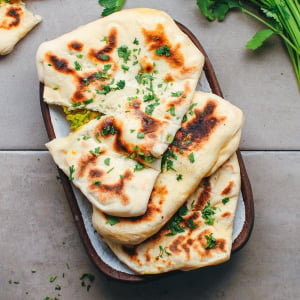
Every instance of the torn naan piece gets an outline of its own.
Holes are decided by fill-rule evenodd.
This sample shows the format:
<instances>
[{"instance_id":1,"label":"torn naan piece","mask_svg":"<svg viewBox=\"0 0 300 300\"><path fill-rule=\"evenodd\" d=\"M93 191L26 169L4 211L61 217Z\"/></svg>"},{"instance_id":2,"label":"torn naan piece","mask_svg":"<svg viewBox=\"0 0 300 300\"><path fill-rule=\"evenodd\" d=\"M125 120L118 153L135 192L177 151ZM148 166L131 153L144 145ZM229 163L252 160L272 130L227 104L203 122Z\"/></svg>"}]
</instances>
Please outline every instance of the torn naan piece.
<instances>
[{"instance_id":1,"label":"torn naan piece","mask_svg":"<svg viewBox=\"0 0 300 300\"><path fill-rule=\"evenodd\" d=\"M34 15L25 7L25 3L19 0L0 0L0 55L5 55L11 52L16 44L20 40L34 27L43 19L38 15Z\"/></svg>"},{"instance_id":2,"label":"torn naan piece","mask_svg":"<svg viewBox=\"0 0 300 300\"><path fill-rule=\"evenodd\" d=\"M160 157L167 148L181 124L182 118L190 106L194 91L204 64L204 56L193 43L178 27L169 15L159 10L140 8L135 8L118 12L81 27L54 40L43 43L37 51L37 68L40 81L44 83L44 101L48 103L67 106L70 110L83 107L109 115L124 114L130 125L132 119L141 118L146 126L158 120L164 125L157 130L144 132L145 137L152 139L153 134L159 137L155 147L149 150L153 156Z\"/></svg>"},{"instance_id":3,"label":"torn naan piece","mask_svg":"<svg viewBox=\"0 0 300 300\"><path fill-rule=\"evenodd\" d=\"M99 120L93 120L88 123L75 132L66 137L54 139L46 145L55 162L82 192L92 204L105 213L110 215L126 217L143 215L145 213L152 189L159 172L160 171L156 170L115 151L113 147L120 147L121 143L119 128L113 126L112 120L115 118L106 115Z\"/></svg>"},{"instance_id":4,"label":"torn naan piece","mask_svg":"<svg viewBox=\"0 0 300 300\"><path fill-rule=\"evenodd\" d=\"M122 244L138 244L145 240L157 232L175 213L197 187L202 179L206 176L208 176L224 163L238 148L241 134L241 129L243 122L243 115L240 109L218 96L213 94L201 92L196 92L193 99L193 102L182 124L181 128L177 133L173 142L169 147L162 159L162 164L163 170L159 175L155 183L150 199L146 213L142 216L134 218L119 218L117 222L112 226L107 223L107 217L101 211L94 207L92 221L94 227L104 240L110 240Z\"/></svg>"},{"instance_id":5,"label":"torn naan piece","mask_svg":"<svg viewBox=\"0 0 300 300\"><path fill-rule=\"evenodd\" d=\"M134 246L122 245L106 239L106 242L117 257L131 269L140 274L156 274L176 270L191 270L228 261L231 255L233 223L240 191L240 173L239 164L235 153L233 156L213 174L210 177L204 178L199 186L186 202L160 231L139 245Z\"/></svg>"}]
</instances>

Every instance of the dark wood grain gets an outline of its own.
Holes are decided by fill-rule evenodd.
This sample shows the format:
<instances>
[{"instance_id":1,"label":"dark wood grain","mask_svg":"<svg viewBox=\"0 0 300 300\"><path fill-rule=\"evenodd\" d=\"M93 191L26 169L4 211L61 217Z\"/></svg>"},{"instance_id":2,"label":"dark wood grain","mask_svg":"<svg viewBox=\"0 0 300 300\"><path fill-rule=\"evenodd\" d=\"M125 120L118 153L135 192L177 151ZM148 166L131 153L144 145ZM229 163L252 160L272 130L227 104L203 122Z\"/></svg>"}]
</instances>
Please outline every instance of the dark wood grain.
<instances>
[{"instance_id":1,"label":"dark wood grain","mask_svg":"<svg viewBox=\"0 0 300 300\"><path fill-rule=\"evenodd\" d=\"M105 274L111 278L128 282L141 282L152 279L157 279L170 273L150 276L140 275L131 275L114 269L102 261L93 246L87 233L77 201L67 176L58 168L63 187L78 231L84 246L89 256L95 265ZM241 249L246 243L250 237L254 222L254 210L253 197L250 183L242 157L240 152L238 149L237 154L241 172L241 190L245 207L245 221L242 230L233 243L232 248L232 253L234 253ZM194 35L184 26L176 21L179 28L191 39L198 49L202 52L205 57L204 71L213 93L222 96L222 93L212 66L206 53L202 46ZM52 123L48 105L43 100L43 93L44 87L42 83L40 83L40 104L43 117L49 140L55 139L55 134ZM176 271L172 272L173 274L179 271Z\"/></svg>"}]
</instances>

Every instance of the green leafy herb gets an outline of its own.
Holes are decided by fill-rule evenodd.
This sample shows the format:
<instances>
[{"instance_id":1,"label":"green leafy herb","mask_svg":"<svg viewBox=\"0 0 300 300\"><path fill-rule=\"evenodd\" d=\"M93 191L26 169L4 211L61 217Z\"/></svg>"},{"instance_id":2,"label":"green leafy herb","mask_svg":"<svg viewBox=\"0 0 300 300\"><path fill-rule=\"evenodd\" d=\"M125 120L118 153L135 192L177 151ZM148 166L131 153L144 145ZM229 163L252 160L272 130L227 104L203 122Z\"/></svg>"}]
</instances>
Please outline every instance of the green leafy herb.
<instances>
[{"instance_id":1,"label":"green leafy herb","mask_svg":"<svg viewBox=\"0 0 300 300\"><path fill-rule=\"evenodd\" d=\"M106 223L106 224L110 224L112 226L120 222L118 218L114 216L106 215L107 220Z\"/></svg>"},{"instance_id":2,"label":"green leafy herb","mask_svg":"<svg viewBox=\"0 0 300 300\"><path fill-rule=\"evenodd\" d=\"M169 111L171 115L174 116L175 116L175 109L173 105L172 105L168 111L168 113Z\"/></svg>"},{"instance_id":3,"label":"green leafy herb","mask_svg":"<svg viewBox=\"0 0 300 300\"><path fill-rule=\"evenodd\" d=\"M51 276L49 280L50 283L54 282L57 278L57 276Z\"/></svg>"},{"instance_id":4,"label":"green leafy herb","mask_svg":"<svg viewBox=\"0 0 300 300\"><path fill-rule=\"evenodd\" d=\"M61 286L57 284L55 287L55 290L61 290Z\"/></svg>"},{"instance_id":5,"label":"green leafy herb","mask_svg":"<svg viewBox=\"0 0 300 300\"><path fill-rule=\"evenodd\" d=\"M185 92L183 91L176 91L178 92L173 92L171 93L171 97L179 97Z\"/></svg>"},{"instance_id":6,"label":"green leafy herb","mask_svg":"<svg viewBox=\"0 0 300 300\"><path fill-rule=\"evenodd\" d=\"M146 106L145 111L145 113L149 115L150 116L152 116L153 110L154 112L155 107L159 105L159 103L155 102L157 103L148 104L150 105Z\"/></svg>"},{"instance_id":7,"label":"green leafy herb","mask_svg":"<svg viewBox=\"0 0 300 300\"><path fill-rule=\"evenodd\" d=\"M156 258L156 260L160 260L158 259L163 258L164 254L168 255L166 256L170 256L172 255L171 253L167 251L167 247L162 247L160 244L159 249L159 254Z\"/></svg>"},{"instance_id":8,"label":"green leafy herb","mask_svg":"<svg viewBox=\"0 0 300 300\"><path fill-rule=\"evenodd\" d=\"M73 165L69 167L69 180L74 180L73 173L74 175L75 169L74 165Z\"/></svg>"},{"instance_id":9,"label":"green leafy herb","mask_svg":"<svg viewBox=\"0 0 300 300\"><path fill-rule=\"evenodd\" d=\"M123 80L121 80L116 83L118 84L116 84L119 89L123 89L125 86L125 81Z\"/></svg>"},{"instance_id":10,"label":"green leafy herb","mask_svg":"<svg viewBox=\"0 0 300 300\"><path fill-rule=\"evenodd\" d=\"M100 154L104 152L105 151L100 151L100 147L98 147L93 150L88 151L95 156L99 156Z\"/></svg>"},{"instance_id":11,"label":"green leafy herb","mask_svg":"<svg viewBox=\"0 0 300 300\"><path fill-rule=\"evenodd\" d=\"M194 163L195 161L193 152L191 152L188 157L191 163Z\"/></svg>"},{"instance_id":12,"label":"green leafy herb","mask_svg":"<svg viewBox=\"0 0 300 300\"><path fill-rule=\"evenodd\" d=\"M33 268L31 271L32 273L36 273L37 272L36 269Z\"/></svg>"},{"instance_id":13,"label":"green leafy herb","mask_svg":"<svg viewBox=\"0 0 300 300\"><path fill-rule=\"evenodd\" d=\"M230 201L229 197L225 197L227 198L223 198L222 201L222 202L224 205Z\"/></svg>"},{"instance_id":14,"label":"green leafy herb","mask_svg":"<svg viewBox=\"0 0 300 300\"><path fill-rule=\"evenodd\" d=\"M208 201L207 204L201 212L202 216L202 217L205 221L205 224L209 225L213 225L214 223L214 218L211 216L215 215L215 213L216 207L211 207L210 201Z\"/></svg>"},{"instance_id":15,"label":"green leafy herb","mask_svg":"<svg viewBox=\"0 0 300 300\"><path fill-rule=\"evenodd\" d=\"M88 79L89 78L83 78L83 82L84 81L86 86L88 86L90 83Z\"/></svg>"},{"instance_id":16,"label":"green leafy herb","mask_svg":"<svg viewBox=\"0 0 300 300\"><path fill-rule=\"evenodd\" d=\"M196 105L197 107L197 103L193 103L190 107L189 110L189 114L192 115L193 115L194 111L193 113L193 109Z\"/></svg>"},{"instance_id":17,"label":"green leafy herb","mask_svg":"<svg viewBox=\"0 0 300 300\"><path fill-rule=\"evenodd\" d=\"M143 169L144 169L144 164L143 164L139 162L135 165L134 172L139 171Z\"/></svg>"},{"instance_id":18,"label":"green leafy herb","mask_svg":"<svg viewBox=\"0 0 300 300\"><path fill-rule=\"evenodd\" d=\"M165 55L167 57L169 57L171 55L169 47L167 45L163 45L165 46L162 46L154 51L156 52L155 53L160 56Z\"/></svg>"},{"instance_id":19,"label":"green leafy herb","mask_svg":"<svg viewBox=\"0 0 300 300\"><path fill-rule=\"evenodd\" d=\"M118 55L121 59L122 57L124 61L126 64L129 59L130 53L131 55L131 50L128 49L128 46L124 45L121 46L117 49L118 53Z\"/></svg>"},{"instance_id":20,"label":"green leafy herb","mask_svg":"<svg viewBox=\"0 0 300 300\"><path fill-rule=\"evenodd\" d=\"M176 180L179 181L183 179L182 176L182 174L178 174Z\"/></svg>"},{"instance_id":21,"label":"green leafy herb","mask_svg":"<svg viewBox=\"0 0 300 300\"><path fill-rule=\"evenodd\" d=\"M76 57L80 59L83 58L83 54L77 54Z\"/></svg>"},{"instance_id":22,"label":"green leafy herb","mask_svg":"<svg viewBox=\"0 0 300 300\"><path fill-rule=\"evenodd\" d=\"M165 164L167 167L167 171L170 170L176 171L173 166L173 161L171 159L177 160L177 157L174 152L170 149L168 149L164 154L162 157L161 168L162 172L163 171Z\"/></svg>"},{"instance_id":23,"label":"green leafy herb","mask_svg":"<svg viewBox=\"0 0 300 300\"><path fill-rule=\"evenodd\" d=\"M145 135L144 132L138 132L137 134L137 138L142 139L143 139Z\"/></svg>"},{"instance_id":24,"label":"green leafy herb","mask_svg":"<svg viewBox=\"0 0 300 300\"><path fill-rule=\"evenodd\" d=\"M101 15L103 17L111 14L120 10L121 10L122 7L125 1L126 0L98 0L99 4L103 7L104 7L104 9Z\"/></svg>"},{"instance_id":25,"label":"green leafy herb","mask_svg":"<svg viewBox=\"0 0 300 300\"><path fill-rule=\"evenodd\" d=\"M110 164L110 158L106 158L104 161L105 165L109 166Z\"/></svg>"},{"instance_id":26,"label":"green leafy herb","mask_svg":"<svg viewBox=\"0 0 300 300\"><path fill-rule=\"evenodd\" d=\"M295 72L299 88L300 86L300 16L299 1L295 0L282 0L278 1L272 0L252 0L248 1L244 0L204 0L206 1L197 0L197 4L200 8L201 12L208 20L212 21L217 18L219 21L223 21L227 13L232 9L239 9L244 13L252 17L266 26L267 28L262 30L255 34L253 38L247 43L246 47L253 50L259 48L268 38L274 34L279 35L282 39L286 46Z\"/></svg>"},{"instance_id":27,"label":"green leafy herb","mask_svg":"<svg viewBox=\"0 0 300 300\"><path fill-rule=\"evenodd\" d=\"M183 123L187 121L188 117L187 119L187 115L184 115L182 122L183 122Z\"/></svg>"},{"instance_id":28,"label":"green leafy herb","mask_svg":"<svg viewBox=\"0 0 300 300\"><path fill-rule=\"evenodd\" d=\"M139 45L139 42L136 37L133 42L133 44L138 45Z\"/></svg>"},{"instance_id":29,"label":"green leafy herb","mask_svg":"<svg viewBox=\"0 0 300 300\"><path fill-rule=\"evenodd\" d=\"M188 221L188 225L191 230L193 230L199 227L200 226L196 226L193 219L189 219Z\"/></svg>"},{"instance_id":30,"label":"green leafy herb","mask_svg":"<svg viewBox=\"0 0 300 300\"><path fill-rule=\"evenodd\" d=\"M58 90L58 87L54 87L53 90Z\"/></svg>"},{"instance_id":31,"label":"green leafy herb","mask_svg":"<svg viewBox=\"0 0 300 300\"><path fill-rule=\"evenodd\" d=\"M180 225L180 222L184 220L183 217L184 216L187 214L188 209L186 205L187 204L184 204L171 219L167 228L171 230L171 232L166 234L166 236L174 235L178 233L181 233L185 231L185 229L183 225Z\"/></svg>"},{"instance_id":32,"label":"green leafy herb","mask_svg":"<svg viewBox=\"0 0 300 300\"><path fill-rule=\"evenodd\" d=\"M76 60L74 63L75 67L76 72L77 71L81 70L82 67L81 66Z\"/></svg>"},{"instance_id":33,"label":"green leafy herb","mask_svg":"<svg viewBox=\"0 0 300 300\"><path fill-rule=\"evenodd\" d=\"M109 134L110 134L114 135L116 132L115 127L114 129L114 125L108 125L104 127L101 131L102 136L104 137Z\"/></svg>"},{"instance_id":34,"label":"green leafy herb","mask_svg":"<svg viewBox=\"0 0 300 300\"><path fill-rule=\"evenodd\" d=\"M125 74L129 69L129 67L123 64L121 66L121 67L123 70Z\"/></svg>"},{"instance_id":35,"label":"green leafy herb","mask_svg":"<svg viewBox=\"0 0 300 300\"><path fill-rule=\"evenodd\" d=\"M98 180L95 180L94 182L99 188L101 184L102 183Z\"/></svg>"},{"instance_id":36,"label":"green leafy herb","mask_svg":"<svg viewBox=\"0 0 300 300\"><path fill-rule=\"evenodd\" d=\"M87 140L91 138L88 136L83 136L83 140Z\"/></svg>"},{"instance_id":37,"label":"green leafy herb","mask_svg":"<svg viewBox=\"0 0 300 300\"><path fill-rule=\"evenodd\" d=\"M104 41L107 45L108 43L108 41L107 36L103 36L105 37L100 41Z\"/></svg>"},{"instance_id":38,"label":"green leafy herb","mask_svg":"<svg viewBox=\"0 0 300 300\"><path fill-rule=\"evenodd\" d=\"M86 105L87 105L93 102L93 101L92 97L91 99L85 100L82 102Z\"/></svg>"},{"instance_id":39,"label":"green leafy herb","mask_svg":"<svg viewBox=\"0 0 300 300\"><path fill-rule=\"evenodd\" d=\"M213 238L213 233L208 234L210 235L205 235L205 237L207 241L206 246L205 244L205 249L214 249L215 247L218 243L214 237Z\"/></svg>"},{"instance_id":40,"label":"green leafy herb","mask_svg":"<svg viewBox=\"0 0 300 300\"><path fill-rule=\"evenodd\" d=\"M107 175L108 174L115 168L113 167L107 171Z\"/></svg>"}]
</instances>

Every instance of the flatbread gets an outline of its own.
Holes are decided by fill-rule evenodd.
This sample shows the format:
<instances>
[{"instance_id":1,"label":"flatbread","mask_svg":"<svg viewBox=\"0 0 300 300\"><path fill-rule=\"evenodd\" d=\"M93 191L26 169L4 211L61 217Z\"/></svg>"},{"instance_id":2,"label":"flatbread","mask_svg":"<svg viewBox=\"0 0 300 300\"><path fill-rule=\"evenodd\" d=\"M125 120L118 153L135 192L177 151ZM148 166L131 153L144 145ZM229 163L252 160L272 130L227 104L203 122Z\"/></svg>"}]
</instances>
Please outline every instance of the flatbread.
<instances>
[{"instance_id":1,"label":"flatbread","mask_svg":"<svg viewBox=\"0 0 300 300\"><path fill-rule=\"evenodd\" d=\"M162 273L174 270L190 270L210 265L218 264L228 260L231 252L233 223L237 205L240 189L240 175L239 164L235 153L224 165L208 178L203 179L197 190L193 193L168 224L167 224L155 235L139 245L133 246L126 246L106 240L108 245L118 258L130 268L136 272L142 274L153 274Z\"/></svg>"},{"instance_id":2,"label":"flatbread","mask_svg":"<svg viewBox=\"0 0 300 300\"><path fill-rule=\"evenodd\" d=\"M57 138L46 144L55 162L83 193L93 205L105 213L114 216L139 216L145 213L152 189L159 172L153 168L145 166L135 160L131 159L126 155L118 153L115 149L119 149L122 139L118 124L112 116L105 116L98 120L93 120L76 131L67 137Z\"/></svg>"},{"instance_id":3,"label":"flatbread","mask_svg":"<svg viewBox=\"0 0 300 300\"><path fill-rule=\"evenodd\" d=\"M29 31L39 23L42 19L39 15L35 15L30 12L25 6L24 2L17 0L12 0L8 1L0 1L0 55L5 55L11 52L19 40L23 38Z\"/></svg>"},{"instance_id":4,"label":"flatbread","mask_svg":"<svg viewBox=\"0 0 300 300\"><path fill-rule=\"evenodd\" d=\"M44 83L44 99L47 103L66 106L70 109L75 109L83 106L87 109L110 115L124 114L128 121L127 132L131 129L137 117L142 120L142 125L147 129L142 132L149 141L148 149L153 157L159 157L164 153L175 134L181 125L182 118L190 106L192 97L202 69L204 64L204 56L166 13L158 10L142 8L121 11L83 26L54 40L43 43L37 51L37 68L40 81Z\"/></svg>"},{"instance_id":5,"label":"flatbread","mask_svg":"<svg viewBox=\"0 0 300 300\"><path fill-rule=\"evenodd\" d=\"M181 128L177 133L174 141L168 149L163 158L164 165L163 170L159 175L154 186L146 212L143 216L135 218L119 218L119 222L112 226L106 223L108 218L99 210L94 207L92 221L94 227L103 239L112 241L123 244L138 244L156 233L174 214L196 188L204 177L210 175L232 155L237 149L239 144L241 133L241 127L243 123L243 115L240 109L218 96L210 93L196 92L193 99L193 103Z\"/></svg>"}]
</instances>

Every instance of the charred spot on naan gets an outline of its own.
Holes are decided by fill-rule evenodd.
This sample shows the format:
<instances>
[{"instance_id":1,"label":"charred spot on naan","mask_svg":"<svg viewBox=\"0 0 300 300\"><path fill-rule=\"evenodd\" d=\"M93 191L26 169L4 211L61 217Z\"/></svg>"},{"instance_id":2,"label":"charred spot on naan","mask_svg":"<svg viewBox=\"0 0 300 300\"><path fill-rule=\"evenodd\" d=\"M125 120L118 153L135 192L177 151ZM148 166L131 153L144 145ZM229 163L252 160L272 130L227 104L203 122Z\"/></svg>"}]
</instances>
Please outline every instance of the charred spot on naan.
<instances>
[{"instance_id":1,"label":"charred spot on naan","mask_svg":"<svg viewBox=\"0 0 300 300\"><path fill-rule=\"evenodd\" d=\"M228 218L232 215L231 212L227 211L227 212L222 213L221 217L226 218Z\"/></svg>"},{"instance_id":2,"label":"charred spot on naan","mask_svg":"<svg viewBox=\"0 0 300 300\"><path fill-rule=\"evenodd\" d=\"M234 181L230 181L229 183L224 189L221 193L221 195L229 195L231 192L234 185Z\"/></svg>"},{"instance_id":3,"label":"charred spot on naan","mask_svg":"<svg viewBox=\"0 0 300 300\"><path fill-rule=\"evenodd\" d=\"M178 153L180 149L187 150L197 149L201 149L203 143L208 140L219 123L223 122L227 118L224 116L220 117L216 116L215 112L217 105L213 100L208 101L208 102L203 110L196 108L193 111L192 118L187 121L183 123L182 127L176 134L175 138L177 145L172 145L172 150ZM183 156L185 153L183 151Z\"/></svg>"},{"instance_id":4,"label":"charred spot on naan","mask_svg":"<svg viewBox=\"0 0 300 300\"><path fill-rule=\"evenodd\" d=\"M6 12L5 15L7 17L10 19L11 19L11 21L4 19L0 25L0 28L9 30L10 29L13 27L16 27L20 25L22 14L23 16L23 12L21 8L19 7L9 7Z\"/></svg>"},{"instance_id":5,"label":"charred spot on naan","mask_svg":"<svg viewBox=\"0 0 300 300\"><path fill-rule=\"evenodd\" d=\"M184 66L184 56L180 49L182 45L178 44L172 46L172 45L168 38L163 25L159 23L154 30L149 30L142 27L142 32L144 36L144 41L150 51L153 51L153 55L156 59L163 58L171 67L175 69L180 68ZM169 57L164 55L160 56L155 53L158 48L167 46L170 53Z\"/></svg>"},{"instance_id":6,"label":"charred spot on naan","mask_svg":"<svg viewBox=\"0 0 300 300\"><path fill-rule=\"evenodd\" d=\"M71 41L67 46L69 50L82 51L82 50L84 46L84 44L82 42L78 41Z\"/></svg>"},{"instance_id":7,"label":"charred spot on naan","mask_svg":"<svg viewBox=\"0 0 300 300\"><path fill-rule=\"evenodd\" d=\"M139 258L138 257L137 247L139 246L122 245L122 250L127 256L130 260L135 260L138 265L142 265L142 264Z\"/></svg>"},{"instance_id":8,"label":"charred spot on naan","mask_svg":"<svg viewBox=\"0 0 300 300\"><path fill-rule=\"evenodd\" d=\"M99 49L90 49L89 53L88 54L89 58L94 61L108 62L112 62L112 57L107 54L111 54L113 51L117 46L117 37L118 33L116 28L114 27L112 27L109 32L109 33L107 37L107 43L103 48Z\"/></svg>"},{"instance_id":9,"label":"charred spot on naan","mask_svg":"<svg viewBox=\"0 0 300 300\"><path fill-rule=\"evenodd\" d=\"M128 205L130 199L128 195L127 196L124 190L125 190L126 182L131 180L133 178L133 174L130 170L126 170L123 175L121 179L121 177L114 183L109 184L98 181L95 181L95 177L93 176L88 176L89 185L89 189L93 191L98 193L99 195L98 199L103 203L115 196L121 197L120 198L121 204L126 205ZM100 169L101 170L97 170L100 176L97 176L97 179L101 179L101 177L105 176L106 173L104 172ZM94 175L96 170L94 169L89 175Z\"/></svg>"},{"instance_id":10,"label":"charred spot on naan","mask_svg":"<svg viewBox=\"0 0 300 300\"><path fill-rule=\"evenodd\" d=\"M69 66L69 62L66 59L57 57L56 55L50 52L47 52L46 55L46 60L49 62L50 66L54 67L57 72L68 74L74 74L75 72L75 70Z\"/></svg>"},{"instance_id":11,"label":"charred spot on naan","mask_svg":"<svg viewBox=\"0 0 300 300\"><path fill-rule=\"evenodd\" d=\"M211 186L209 183L209 178L205 177L202 182L203 189L199 195L198 196L193 206L193 211L198 211L203 209L209 200L211 196L210 191L211 193Z\"/></svg>"},{"instance_id":12,"label":"charred spot on naan","mask_svg":"<svg viewBox=\"0 0 300 300\"><path fill-rule=\"evenodd\" d=\"M141 68L142 69L138 72L141 73L147 73L151 74L154 70L155 66L152 62L149 61L147 56L143 56L145 57L142 57L139 61Z\"/></svg>"}]
</instances>

